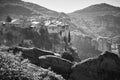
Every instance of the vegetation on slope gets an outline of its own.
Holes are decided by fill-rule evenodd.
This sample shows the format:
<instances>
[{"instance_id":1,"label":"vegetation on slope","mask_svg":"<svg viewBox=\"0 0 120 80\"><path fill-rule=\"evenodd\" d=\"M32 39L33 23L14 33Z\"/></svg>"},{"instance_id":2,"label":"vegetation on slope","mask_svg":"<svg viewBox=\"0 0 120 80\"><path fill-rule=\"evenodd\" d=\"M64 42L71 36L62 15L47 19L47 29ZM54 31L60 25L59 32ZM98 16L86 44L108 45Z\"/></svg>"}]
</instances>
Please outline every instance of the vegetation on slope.
<instances>
[{"instance_id":1,"label":"vegetation on slope","mask_svg":"<svg viewBox=\"0 0 120 80\"><path fill-rule=\"evenodd\" d=\"M50 71L37 66L30 63L29 62L27 59L23 59L20 54L14 55L12 54L14 53L0 52L0 80L64 80L60 75L56 75L56 74Z\"/></svg>"}]
</instances>

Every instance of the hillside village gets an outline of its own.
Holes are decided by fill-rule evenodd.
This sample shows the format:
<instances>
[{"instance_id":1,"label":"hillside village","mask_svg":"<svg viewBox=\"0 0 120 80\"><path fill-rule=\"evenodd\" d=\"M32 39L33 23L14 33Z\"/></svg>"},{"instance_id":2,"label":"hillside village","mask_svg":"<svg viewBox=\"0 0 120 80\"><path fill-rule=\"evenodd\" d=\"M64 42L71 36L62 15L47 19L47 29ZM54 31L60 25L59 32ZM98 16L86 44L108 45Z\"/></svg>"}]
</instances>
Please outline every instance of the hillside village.
<instances>
[{"instance_id":1,"label":"hillside village","mask_svg":"<svg viewBox=\"0 0 120 80\"><path fill-rule=\"evenodd\" d=\"M105 4L94 5L84 9L80 11L76 11L68 14L56 12L35 4L18 0L17 1L13 0L10 1L6 0L0 0L0 12L2 12L0 15L0 80L120 80L120 43L119 24L120 18L119 20L119 15L114 15L110 14L111 8L115 12L119 12L119 8L103 3ZM102 15L105 10L103 9L109 9ZM103 8L101 11L101 6ZM100 9L100 11L98 10L96 9Z\"/></svg>"},{"instance_id":2,"label":"hillside village","mask_svg":"<svg viewBox=\"0 0 120 80\"><path fill-rule=\"evenodd\" d=\"M4 33L10 32L8 31L10 30L6 31L5 32L4 28L7 28L5 29L14 27L16 28L25 29L36 32L38 35L39 37L40 35L44 36L44 34L42 35L41 31L42 29L46 31L46 38L50 37L49 36L49 35L54 38L55 37L59 39L57 40L60 40L64 45L64 40L62 39L66 37L66 39L68 39L69 31L69 25L65 23L61 22L60 21L56 19L50 20L46 18L42 17L37 17L39 18L34 17L30 17L28 18L18 19L14 19L9 22L2 21L4 22L1 23L2 27L1 25L1 29L3 32ZM21 42L33 43L31 40L27 39L26 39ZM7 43L7 40L3 40L3 41L7 46L8 41ZM57 42L53 39L54 43L53 41L53 44ZM9 46L14 46L14 44L13 44ZM2 29L3 27L3 31Z\"/></svg>"}]
</instances>

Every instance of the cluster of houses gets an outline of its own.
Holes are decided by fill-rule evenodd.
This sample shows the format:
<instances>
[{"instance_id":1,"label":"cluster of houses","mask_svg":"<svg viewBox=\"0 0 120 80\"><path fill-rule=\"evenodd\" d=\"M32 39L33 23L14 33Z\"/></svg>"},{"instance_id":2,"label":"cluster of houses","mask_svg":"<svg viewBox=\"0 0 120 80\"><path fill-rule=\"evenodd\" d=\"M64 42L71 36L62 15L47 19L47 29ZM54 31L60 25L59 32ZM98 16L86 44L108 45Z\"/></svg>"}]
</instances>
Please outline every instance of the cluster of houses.
<instances>
[{"instance_id":1,"label":"cluster of houses","mask_svg":"<svg viewBox=\"0 0 120 80\"><path fill-rule=\"evenodd\" d=\"M11 22L4 22L6 21L1 22L3 25L8 26L12 26L24 28L29 28L29 27L33 28L37 28L38 29L42 27L40 26L44 26L43 25L47 28L49 33L51 34L52 33L60 33L62 35L68 34L67 33L69 30L69 25L56 19L52 20L47 19L44 17L30 17L28 18L13 19Z\"/></svg>"},{"instance_id":2,"label":"cluster of houses","mask_svg":"<svg viewBox=\"0 0 120 80\"><path fill-rule=\"evenodd\" d=\"M32 29L38 32L39 35L40 33L40 29L43 28L47 29L48 33L51 34L57 34L59 37L62 43L63 42L65 41L63 41L65 37L68 39L68 36L70 32L69 29L69 25L61 21L56 18L57 19L53 18L55 19L50 19L47 17L48 18L40 16L38 17L33 16L31 17L21 18L17 19L13 19L9 22L8 22L5 21L1 22L3 26L10 27L8 26L13 26L17 27L24 28ZM28 40L27 42L31 43L32 42ZM61 45L66 44L64 43Z\"/></svg>"}]
</instances>

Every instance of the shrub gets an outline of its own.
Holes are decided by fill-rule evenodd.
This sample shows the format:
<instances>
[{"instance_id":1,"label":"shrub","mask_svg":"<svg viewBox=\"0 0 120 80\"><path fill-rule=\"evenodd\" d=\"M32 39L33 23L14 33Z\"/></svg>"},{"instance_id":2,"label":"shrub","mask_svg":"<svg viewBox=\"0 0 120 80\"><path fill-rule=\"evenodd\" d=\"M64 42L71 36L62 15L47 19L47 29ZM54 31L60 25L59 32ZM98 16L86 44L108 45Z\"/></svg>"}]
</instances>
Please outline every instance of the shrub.
<instances>
[{"instance_id":1,"label":"shrub","mask_svg":"<svg viewBox=\"0 0 120 80\"><path fill-rule=\"evenodd\" d=\"M21 56L21 54L13 55L12 53L4 52L0 52L0 80L64 80L62 76L58 75L53 72L46 69L44 69L35 65L30 63L28 59L23 59Z\"/></svg>"}]
</instances>

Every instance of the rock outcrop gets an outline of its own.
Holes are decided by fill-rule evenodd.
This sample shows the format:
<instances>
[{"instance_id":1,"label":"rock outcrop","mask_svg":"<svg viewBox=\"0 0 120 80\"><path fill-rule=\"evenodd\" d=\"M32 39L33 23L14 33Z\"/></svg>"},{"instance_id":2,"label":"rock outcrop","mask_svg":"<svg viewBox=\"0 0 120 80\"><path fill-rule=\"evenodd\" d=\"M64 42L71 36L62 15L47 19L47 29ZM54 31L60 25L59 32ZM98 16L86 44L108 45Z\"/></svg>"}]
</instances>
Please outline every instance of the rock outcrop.
<instances>
[{"instance_id":1,"label":"rock outcrop","mask_svg":"<svg viewBox=\"0 0 120 80\"><path fill-rule=\"evenodd\" d=\"M11 48L7 48L8 52L11 51L15 54L19 52L22 52L22 56L29 59L31 63L35 64L44 68L49 69L52 71L56 72L58 74L62 75L65 79L70 80L68 79L73 80L120 80L120 58L117 54L110 52L106 51L104 52L100 55L96 57L86 59L81 61L82 62L76 63L75 64L68 59L69 60L61 58L59 54L59 56L59 58L57 53L55 53L51 52L42 50L37 48L27 48L17 47L13 47Z\"/></svg>"},{"instance_id":2,"label":"rock outcrop","mask_svg":"<svg viewBox=\"0 0 120 80\"><path fill-rule=\"evenodd\" d=\"M51 52L52 51L42 50L38 48L32 47L34 48L30 48L18 47L12 47L7 49L8 52L11 51L15 54L20 53L18 52L22 52L22 57L24 58L28 58L29 59L31 63L38 65L39 62L38 59L39 56L48 55L61 56L59 54Z\"/></svg>"},{"instance_id":3,"label":"rock outcrop","mask_svg":"<svg viewBox=\"0 0 120 80\"><path fill-rule=\"evenodd\" d=\"M73 64L73 63L65 59L51 55L45 55L47 56L43 56L39 57L39 66L43 67L44 68L48 68L46 69L51 68L51 70L57 73L57 74L61 74L65 79L69 79L68 78L71 72L71 68Z\"/></svg>"},{"instance_id":4,"label":"rock outcrop","mask_svg":"<svg viewBox=\"0 0 120 80\"><path fill-rule=\"evenodd\" d=\"M70 75L70 79L73 80L120 80L120 76L119 78L120 72L120 58L115 54L107 51L105 52L99 56L94 58L89 59L82 61L81 62L76 64L73 66L72 67L72 73Z\"/></svg>"}]
</instances>

